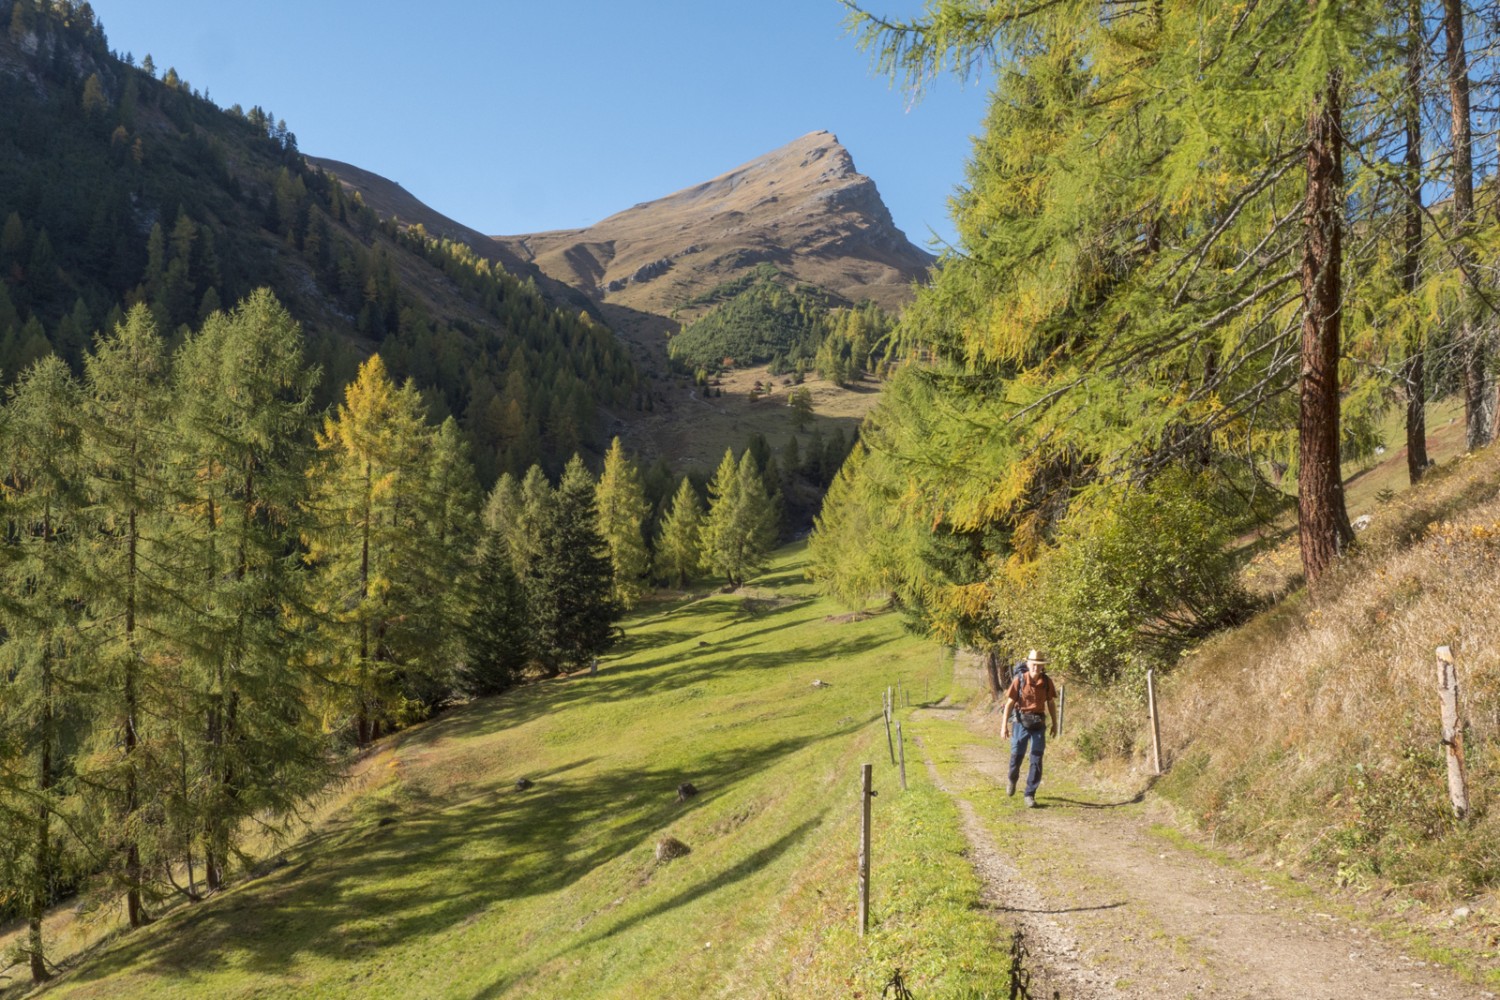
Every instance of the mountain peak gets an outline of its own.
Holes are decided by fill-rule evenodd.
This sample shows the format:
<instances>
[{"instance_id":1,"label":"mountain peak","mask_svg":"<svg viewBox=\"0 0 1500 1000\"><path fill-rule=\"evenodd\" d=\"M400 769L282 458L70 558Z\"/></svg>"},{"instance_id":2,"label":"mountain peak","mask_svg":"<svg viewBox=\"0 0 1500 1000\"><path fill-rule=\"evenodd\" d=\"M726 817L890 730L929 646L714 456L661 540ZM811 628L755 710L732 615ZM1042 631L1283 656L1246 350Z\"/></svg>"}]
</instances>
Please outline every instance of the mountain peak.
<instances>
[{"instance_id":1,"label":"mountain peak","mask_svg":"<svg viewBox=\"0 0 1500 1000\"><path fill-rule=\"evenodd\" d=\"M852 157L831 131L813 131L711 179L622 211L584 229L495 238L551 275L608 304L664 316L758 263L770 262L795 279L817 285L854 303L869 298L890 309L907 299L912 281L922 277L933 260L897 229L872 180L856 171Z\"/></svg>"}]
</instances>

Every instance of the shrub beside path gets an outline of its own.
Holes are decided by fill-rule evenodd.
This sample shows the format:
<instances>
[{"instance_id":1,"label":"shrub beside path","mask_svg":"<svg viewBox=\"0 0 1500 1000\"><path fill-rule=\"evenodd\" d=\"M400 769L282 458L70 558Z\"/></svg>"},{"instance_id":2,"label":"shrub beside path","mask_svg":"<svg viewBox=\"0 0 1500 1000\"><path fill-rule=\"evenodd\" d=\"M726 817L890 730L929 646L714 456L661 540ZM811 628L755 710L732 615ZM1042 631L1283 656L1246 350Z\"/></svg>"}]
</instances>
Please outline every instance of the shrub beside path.
<instances>
[{"instance_id":1,"label":"shrub beside path","mask_svg":"<svg viewBox=\"0 0 1500 1000\"><path fill-rule=\"evenodd\" d=\"M1257 876L1249 866L1224 863L1171 837L1164 806L1143 793L1118 799L1083 791L1063 763L1049 758L1036 810L1023 810L1020 797L1004 796L1007 747L1000 745L997 717L970 713L945 704L913 712L915 719L970 728L954 755L922 752L933 781L957 802L974 867L986 887L984 902L1000 925L997 939L1002 945L1017 925L1024 930L1038 981L1068 1000L1191 998L1318 1000L1441 998L1448 1000L1480 1000L1497 994L1466 982L1449 969L1414 958L1368 928L1353 922L1312 891L1292 891Z\"/></svg>"}]
</instances>

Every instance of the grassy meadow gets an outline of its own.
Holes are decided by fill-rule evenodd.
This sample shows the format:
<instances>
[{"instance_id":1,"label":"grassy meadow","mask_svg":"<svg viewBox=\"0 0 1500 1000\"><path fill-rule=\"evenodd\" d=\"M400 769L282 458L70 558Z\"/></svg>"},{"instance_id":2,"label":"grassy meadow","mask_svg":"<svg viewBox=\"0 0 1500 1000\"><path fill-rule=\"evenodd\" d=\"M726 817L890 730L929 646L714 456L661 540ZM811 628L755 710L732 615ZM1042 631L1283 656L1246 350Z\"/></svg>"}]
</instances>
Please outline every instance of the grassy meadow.
<instances>
[{"instance_id":1,"label":"grassy meadow","mask_svg":"<svg viewBox=\"0 0 1500 1000\"><path fill-rule=\"evenodd\" d=\"M385 741L359 763L349 783L330 791L305 839L286 846L263 873L204 903L180 906L144 930L111 938L44 992L48 997L349 996L578 997L691 996L833 998L877 997L896 969L921 996L980 997L1000 976L995 926L974 904L979 884L964 859L955 811L909 751L910 791L903 795L888 756L880 708L884 688L900 680L916 701L945 694L952 669L936 648L906 635L893 615L846 621L802 579L803 549L797 546L747 589L647 606L626 623L628 640L593 676L576 675L477 702ZM855 934L859 767L876 764L873 931L862 943ZM653 847L666 834L691 846L690 855L658 864ZM81 918L68 911L57 921L109 923L110 913ZM676 790L686 780L701 792L679 805Z\"/></svg>"}]
</instances>

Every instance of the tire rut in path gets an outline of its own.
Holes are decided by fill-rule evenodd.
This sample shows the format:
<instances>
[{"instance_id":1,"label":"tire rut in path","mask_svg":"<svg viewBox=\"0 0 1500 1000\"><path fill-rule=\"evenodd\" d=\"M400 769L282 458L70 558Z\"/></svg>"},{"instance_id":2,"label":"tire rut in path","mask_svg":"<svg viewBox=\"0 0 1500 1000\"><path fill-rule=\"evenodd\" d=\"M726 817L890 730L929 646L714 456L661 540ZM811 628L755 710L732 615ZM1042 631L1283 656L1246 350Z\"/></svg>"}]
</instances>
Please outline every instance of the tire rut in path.
<instances>
[{"instance_id":1,"label":"tire rut in path","mask_svg":"<svg viewBox=\"0 0 1500 1000\"><path fill-rule=\"evenodd\" d=\"M1413 959L1379 937L1333 913L1320 911L1316 899L1291 898L1253 876L1153 835L1150 804L1139 805L1141 796L1117 803L1048 797L1045 780L1038 797L1040 808L1019 813L1022 842L1001 852L970 801L945 785L918 739L931 778L958 806L973 865L984 886L984 901L1006 933L1017 923L1023 928L1040 976L1066 1000L1153 1000L1164 997L1222 998L1226 1000L1316 1000L1438 998L1445 1000L1482 1000L1496 995L1461 981L1449 970ZM997 735L976 730L982 741L965 749L960 768L1002 787L1007 763ZM942 706L916 715L952 716L956 710ZM1049 775L1058 770L1049 758Z\"/></svg>"}]
</instances>

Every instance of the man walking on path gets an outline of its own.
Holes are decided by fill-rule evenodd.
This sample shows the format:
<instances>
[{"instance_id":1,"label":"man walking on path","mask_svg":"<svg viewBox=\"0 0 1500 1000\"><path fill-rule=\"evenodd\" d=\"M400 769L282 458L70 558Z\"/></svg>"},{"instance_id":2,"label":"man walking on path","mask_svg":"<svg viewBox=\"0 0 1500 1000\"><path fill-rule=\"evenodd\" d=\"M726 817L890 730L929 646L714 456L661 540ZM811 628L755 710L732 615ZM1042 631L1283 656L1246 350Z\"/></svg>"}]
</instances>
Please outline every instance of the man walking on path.
<instances>
[{"instance_id":1,"label":"man walking on path","mask_svg":"<svg viewBox=\"0 0 1500 1000\"><path fill-rule=\"evenodd\" d=\"M1046 660L1039 650L1033 649L1028 653L1026 673L1014 679L1007 690L1003 713L1002 736L1011 739L1007 794L1014 795L1017 785L1022 757L1029 751L1030 765L1023 799L1028 808L1035 807L1035 794L1042 777L1042 764L1047 733L1046 722L1050 715L1052 737L1057 735L1056 687L1045 671ZM1013 724L1012 708L1016 710Z\"/></svg>"}]
</instances>

